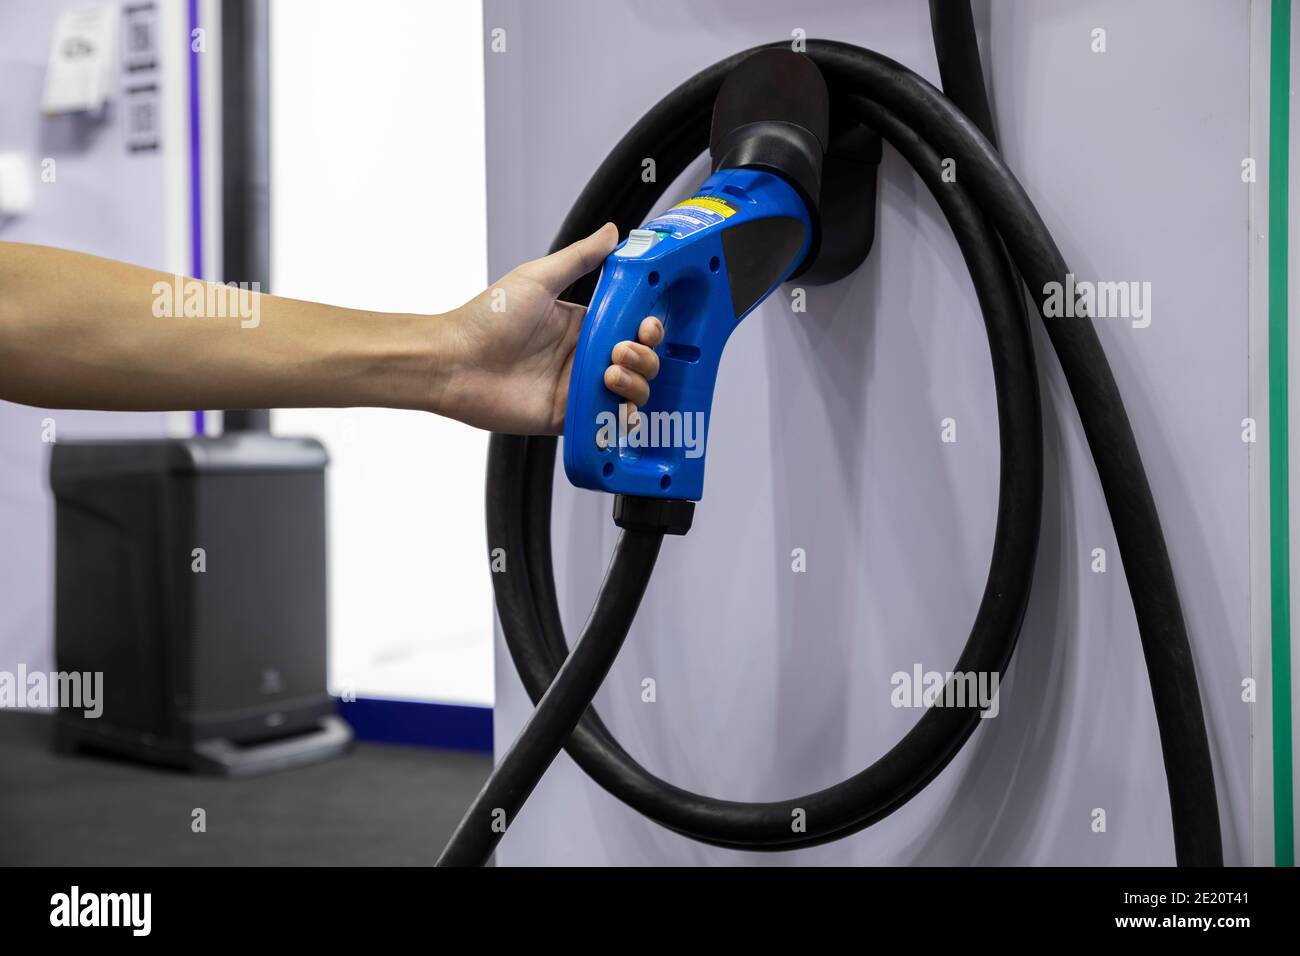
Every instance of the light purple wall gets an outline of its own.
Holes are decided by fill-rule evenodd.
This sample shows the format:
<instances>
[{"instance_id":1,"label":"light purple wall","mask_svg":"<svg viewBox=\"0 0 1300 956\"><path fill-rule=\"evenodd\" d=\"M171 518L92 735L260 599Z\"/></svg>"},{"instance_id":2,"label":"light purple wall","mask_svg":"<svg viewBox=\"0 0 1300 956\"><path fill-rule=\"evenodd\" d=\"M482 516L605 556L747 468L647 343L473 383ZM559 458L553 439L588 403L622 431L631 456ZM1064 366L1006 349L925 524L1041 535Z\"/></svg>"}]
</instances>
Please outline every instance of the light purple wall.
<instances>
[{"instance_id":1,"label":"light purple wall","mask_svg":"<svg viewBox=\"0 0 1300 956\"><path fill-rule=\"evenodd\" d=\"M166 266L162 153L129 153L120 116L121 96L115 96L103 123L87 124L74 117L45 118L41 112L41 94L53 25L61 11L78 6L77 0L0 0L0 152L21 151L38 163L47 156L56 160L54 183L36 182L34 207L29 215L0 221L0 240L55 245L159 268ZM55 420L58 438L154 436L165 434L165 416L160 413L53 412L0 401L0 608L0 670L14 670L20 662L32 670L52 667L53 549L53 503L47 487L48 445L43 439L45 417Z\"/></svg>"}]
</instances>

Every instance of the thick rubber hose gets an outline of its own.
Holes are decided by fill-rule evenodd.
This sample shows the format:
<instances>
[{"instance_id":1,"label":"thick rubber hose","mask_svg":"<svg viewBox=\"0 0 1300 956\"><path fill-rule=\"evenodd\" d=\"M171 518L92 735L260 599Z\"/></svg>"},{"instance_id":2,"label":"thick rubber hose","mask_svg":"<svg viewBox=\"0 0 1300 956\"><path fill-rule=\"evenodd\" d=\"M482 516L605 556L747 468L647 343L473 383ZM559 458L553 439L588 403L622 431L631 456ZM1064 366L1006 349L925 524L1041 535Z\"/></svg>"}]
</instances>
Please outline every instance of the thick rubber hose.
<instances>
[{"instance_id":1,"label":"thick rubber hose","mask_svg":"<svg viewBox=\"0 0 1300 956\"><path fill-rule=\"evenodd\" d=\"M1107 501L1136 614L1155 707L1170 798L1177 860L1182 865L1222 865L1222 849L1215 783L1194 663L1160 520L1121 395L1093 325L1088 318L1050 319L1041 311L1051 286L1063 286L1070 271L1028 196L993 147L966 116L925 81L893 61L846 44L825 43L818 61L833 88L842 81L856 86L881 105L908 116L908 122L943 155L957 157L959 175L1001 235L1035 299L1074 400Z\"/></svg>"},{"instance_id":2,"label":"thick rubber hose","mask_svg":"<svg viewBox=\"0 0 1300 956\"><path fill-rule=\"evenodd\" d=\"M982 65L970 3L965 0L930 0L929 5L933 43L940 72L942 90L945 96L972 121L994 148L999 148L992 112L983 75Z\"/></svg>"},{"instance_id":3,"label":"thick rubber hose","mask_svg":"<svg viewBox=\"0 0 1300 956\"><path fill-rule=\"evenodd\" d=\"M1041 425L1032 351L1019 289L1000 268L996 239L964 192L940 181L940 160L900 126L900 148L923 172L950 221L974 279L988 327L998 403L1002 457L998 513L989 581L965 651L954 670L1001 673L1011 656L1031 581L1041 505ZM645 771L614 742L593 711L584 719L568 751L598 783L656 821L702 841L740 849L790 849L834 840L880 819L918 792L951 758L978 723L977 711L947 708L930 709L907 737L872 767L841 785L813 794L768 804L745 804L716 800L677 789ZM529 570L550 564L549 512L554 442L530 438L523 515ZM529 584L532 606L521 613L542 619L549 664L563 659L564 646L552 576L533 572ZM520 668L530 694L540 695L548 684L547 665ZM498 581L498 607L514 606L509 581ZM807 831L802 835L791 832L792 812L803 809ZM519 659L535 657L531 639L517 649ZM503 619L503 629L514 654L514 635Z\"/></svg>"},{"instance_id":4,"label":"thick rubber hose","mask_svg":"<svg viewBox=\"0 0 1300 956\"><path fill-rule=\"evenodd\" d=\"M900 125L900 134L949 217L975 280L988 325L998 399L1003 455L996 539L990 578L967 648L955 670L1001 672L1007 664L1017 636L1031 580L1040 511L1041 481L1041 425L1032 351L1018 287L996 259L997 240L963 190L940 183L938 159ZM568 744L571 754L603 785L661 823L701 840L739 848L786 849L836 839L887 814L919 790L947 763L977 724L978 710L941 707L928 711L904 740L876 764L848 782L815 794L770 804L743 804L690 794L650 775L619 747L591 711ZM550 569L549 510L555 441L494 436L489 469L489 539L509 555L524 555L495 577L503 629L535 700L541 700L566 653ZM700 125L701 139L680 154L683 167L702 149L705 126ZM803 810L807 831L797 834L791 826L794 809ZM534 632L544 618L545 642L517 638ZM635 141L622 150L635 157L647 155ZM637 224L648 209L636 208L625 215ZM572 216L569 229L581 229L583 220ZM603 216L611 207L602 202L594 204ZM648 195L638 203L647 207L658 197Z\"/></svg>"},{"instance_id":5,"label":"thick rubber hose","mask_svg":"<svg viewBox=\"0 0 1300 956\"><path fill-rule=\"evenodd\" d=\"M1131 451L1132 459L1102 478L1136 607L1139 601L1138 590L1153 582L1161 595L1149 613L1137 612L1156 710L1173 816L1177 854L1180 864L1223 864L1216 794L1194 664L1160 524L1118 390L1092 328L1085 322L1084 341L1067 346L1067 353L1083 353L1085 362L1099 362L1099 384L1089 391L1102 397L1089 401L1089 415L1080 407L1085 426L1100 419ZM994 151L998 146L969 2L930 0L932 31L944 94L978 127ZM1046 238L1049 257L1047 276L1059 278L1066 267L1041 222L1037 222L1039 238ZM1128 570L1130 549L1143 548L1142 535L1152 534L1147 560L1136 576ZM1095 458L1107 456L1109 443L1095 424L1088 437ZM1158 615L1164 617L1162 628L1150 627ZM1060 355L1062 349L1054 334L1053 343ZM1080 403L1073 379L1069 386Z\"/></svg>"},{"instance_id":6,"label":"thick rubber hose","mask_svg":"<svg viewBox=\"0 0 1300 956\"><path fill-rule=\"evenodd\" d=\"M961 111L919 77L886 57L844 44L814 41L807 46L833 91L861 98L862 115L914 165L948 216L973 275L990 335L1003 455L997 530L989 582L965 650L954 671L1002 671L1014 646L1031 576L1041 497L1041 437L1033 359L1018 291L1002 260L993 223L1032 290L1065 278L1066 267L1034 208L989 141ZM1140 626L1169 778L1178 861L1186 864L1221 862L1214 783L1191 658L1159 522L1119 393L1089 320L1046 323L1085 427L1112 515ZM944 767L971 732L978 718L974 710L930 709L898 745L870 768L840 784L794 800L750 805L690 794L651 775L619 747L592 709L586 712L566 744L569 753L601 786L665 826L705 842L745 849L789 849L837 839L880 819L914 795ZM491 442L488 477L489 548L505 547L509 571L493 575L499 614L509 648L531 698L541 701L566 655L550 564L549 511L555 440L497 436ZM643 156L657 157L661 182L671 182L705 145L709 106L723 77L749 50L702 72L668 95L624 138L594 176L562 227L556 248L588 233L612 214L623 230L639 224L659 195L636 175ZM961 185L941 183L936 175L939 157L956 159ZM589 627L584 638L620 643L627 624L604 635ZM807 832L792 833L791 813L802 809ZM568 296L586 302L592 288L590 278Z\"/></svg>"},{"instance_id":7,"label":"thick rubber hose","mask_svg":"<svg viewBox=\"0 0 1300 956\"><path fill-rule=\"evenodd\" d=\"M485 862L582 716L612 665L633 620L657 558L663 535L623 532L583 635L567 658L526 725L462 819L438 861L438 866L476 866Z\"/></svg>"}]
</instances>

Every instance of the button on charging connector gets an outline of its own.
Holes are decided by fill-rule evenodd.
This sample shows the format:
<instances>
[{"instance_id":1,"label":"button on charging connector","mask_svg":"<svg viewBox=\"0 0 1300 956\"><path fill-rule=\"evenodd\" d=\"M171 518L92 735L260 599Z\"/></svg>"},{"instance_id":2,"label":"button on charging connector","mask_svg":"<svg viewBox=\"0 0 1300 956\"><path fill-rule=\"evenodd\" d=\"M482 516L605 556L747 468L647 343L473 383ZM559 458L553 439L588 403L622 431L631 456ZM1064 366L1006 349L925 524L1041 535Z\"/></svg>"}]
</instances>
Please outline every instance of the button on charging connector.
<instances>
[{"instance_id":1,"label":"button on charging connector","mask_svg":"<svg viewBox=\"0 0 1300 956\"><path fill-rule=\"evenodd\" d=\"M617 257L624 258L635 258L643 255L661 241L661 236L657 231L637 228L630 231L628 238L623 246L613 254Z\"/></svg>"}]
</instances>

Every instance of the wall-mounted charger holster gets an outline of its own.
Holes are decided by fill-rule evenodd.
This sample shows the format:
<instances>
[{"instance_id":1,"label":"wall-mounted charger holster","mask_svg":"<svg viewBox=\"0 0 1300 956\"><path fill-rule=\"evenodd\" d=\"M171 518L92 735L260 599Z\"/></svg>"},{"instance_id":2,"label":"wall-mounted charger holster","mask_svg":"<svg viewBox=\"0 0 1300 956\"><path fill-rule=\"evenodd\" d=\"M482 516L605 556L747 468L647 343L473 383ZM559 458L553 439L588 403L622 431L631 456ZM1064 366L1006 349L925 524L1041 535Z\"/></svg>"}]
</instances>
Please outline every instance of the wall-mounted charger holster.
<instances>
[{"instance_id":1,"label":"wall-mounted charger holster","mask_svg":"<svg viewBox=\"0 0 1300 956\"><path fill-rule=\"evenodd\" d=\"M814 225L812 247L791 277L814 285L827 284L849 275L867 257L874 240L878 164L881 158L881 138L857 120L845 101L833 99L816 64L804 54L781 50L762 50L748 57L727 76L715 100L709 146L713 171L728 168L758 168L779 174L794 186L808 206Z\"/></svg>"}]
</instances>

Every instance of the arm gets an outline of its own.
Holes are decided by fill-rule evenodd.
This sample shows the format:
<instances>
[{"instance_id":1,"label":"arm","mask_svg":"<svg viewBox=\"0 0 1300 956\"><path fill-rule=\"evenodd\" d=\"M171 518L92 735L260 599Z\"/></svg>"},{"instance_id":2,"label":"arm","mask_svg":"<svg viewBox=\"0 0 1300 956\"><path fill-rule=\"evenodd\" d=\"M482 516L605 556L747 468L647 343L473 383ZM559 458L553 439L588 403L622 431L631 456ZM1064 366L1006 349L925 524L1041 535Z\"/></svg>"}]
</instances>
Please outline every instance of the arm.
<instances>
[{"instance_id":1,"label":"arm","mask_svg":"<svg viewBox=\"0 0 1300 956\"><path fill-rule=\"evenodd\" d=\"M562 428L569 369L584 309L556 299L573 280L597 267L617 242L617 231L610 226L553 255L524 264L466 305L442 315L403 315L353 310L235 289L54 248L0 242L0 398L38 406L144 410L148 409L379 406L427 410L500 432L553 433ZM659 362L648 346L621 342L606 382L624 398L642 403ZM641 341L656 345L663 328L648 320Z\"/></svg>"}]
</instances>

